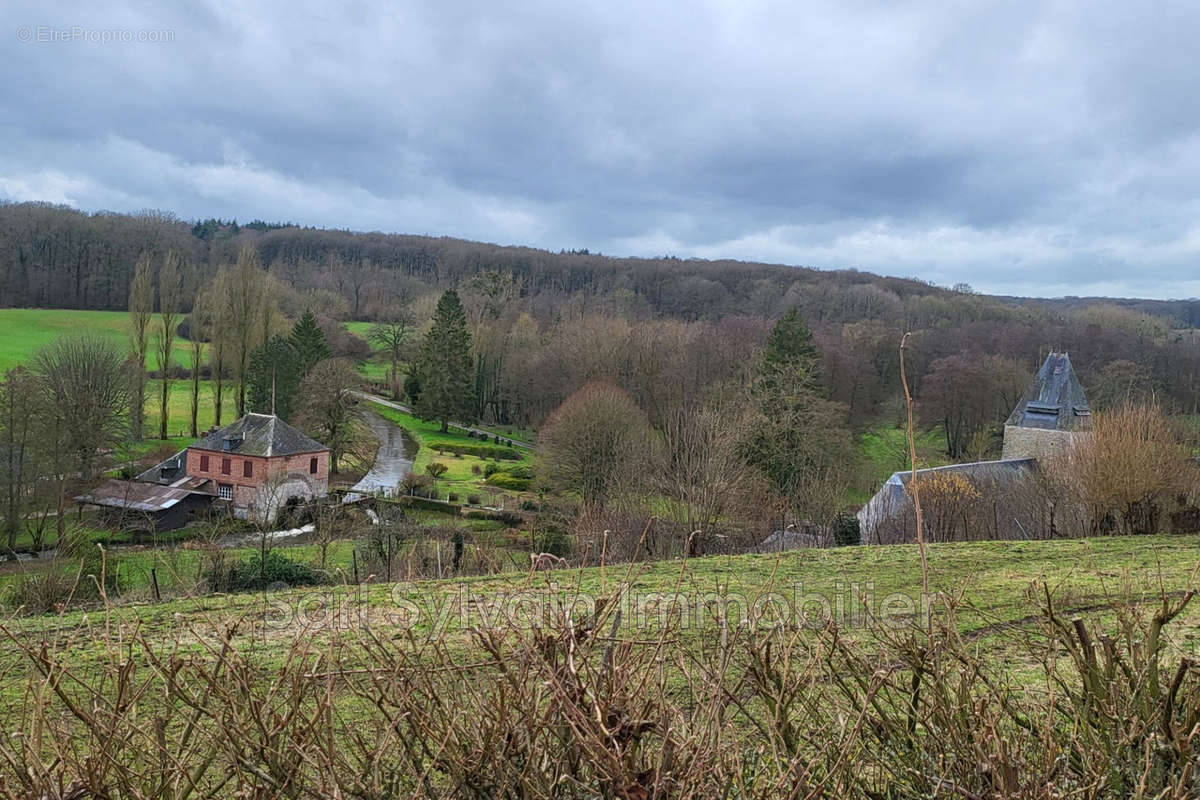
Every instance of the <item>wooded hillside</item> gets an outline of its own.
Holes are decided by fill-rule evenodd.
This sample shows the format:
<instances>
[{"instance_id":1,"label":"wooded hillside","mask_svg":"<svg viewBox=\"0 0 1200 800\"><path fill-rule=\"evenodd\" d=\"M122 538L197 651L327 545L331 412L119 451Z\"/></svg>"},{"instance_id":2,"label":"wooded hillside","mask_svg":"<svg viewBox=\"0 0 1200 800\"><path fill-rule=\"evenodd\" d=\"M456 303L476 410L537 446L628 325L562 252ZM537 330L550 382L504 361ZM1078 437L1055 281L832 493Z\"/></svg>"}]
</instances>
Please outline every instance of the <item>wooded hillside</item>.
<instances>
[{"instance_id":1,"label":"wooded hillside","mask_svg":"<svg viewBox=\"0 0 1200 800\"><path fill-rule=\"evenodd\" d=\"M796 307L812 328L823 355L824 376L831 398L846 405L855 424L874 418L899 395L895 348L903 331L912 330L910 376L918 390L924 376L937 372L943 395L952 398L957 383L970 382L983 354L1010 359L1014 367L1032 372L1048 348L1067 350L1095 400L1155 394L1177 410L1191 412L1198 407L1200 347L1190 329L1200 317L1200 301L1088 300L1034 300L977 295L967 287L941 288L914 279L731 261L617 258L584 252L552 252L433 237L314 229L273 223L208 220L189 223L163 212L89 214L48 204L0 204L0 306L125 310L135 263L147 251L157 263L171 249L185 260L183 303L187 311L196 290L249 244L280 286L299 297L319 295L322 315L350 320L382 320L402 308L429 306L445 288L460 288L476 335L477 364L485 373L503 362L503 392L525 394L524 408L515 414L497 411L502 397L479 397L480 411L537 421L586 380L605 379L625 385L654 414L651 384L683 390L691 378L701 384L739 376L733 364L761 346L771 320ZM683 375L666 382L639 377L650 370L660 377L674 369ZM936 423L938 404L926 404Z\"/></svg>"}]
</instances>

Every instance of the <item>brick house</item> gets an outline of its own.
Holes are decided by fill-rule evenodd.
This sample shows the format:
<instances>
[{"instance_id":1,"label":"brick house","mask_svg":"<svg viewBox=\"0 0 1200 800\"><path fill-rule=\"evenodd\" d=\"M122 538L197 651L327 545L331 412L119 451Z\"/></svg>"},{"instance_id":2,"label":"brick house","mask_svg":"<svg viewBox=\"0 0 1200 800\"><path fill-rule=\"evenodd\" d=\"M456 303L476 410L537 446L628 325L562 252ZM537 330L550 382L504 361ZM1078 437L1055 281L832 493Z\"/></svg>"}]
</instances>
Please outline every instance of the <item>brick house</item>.
<instances>
[{"instance_id":1,"label":"brick house","mask_svg":"<svg viewBox=\"0 0 1200 800\"><path fill-rule=\"evenodd\" d=\"M175 513L167 518L165 505L177 502L176 494L203 495L216 508L225 507L241 518L273 521L280 510L290 502L323 497L328 493L329 449L273 415L250 413L225 427L212 431L184 450L137 476L134 482L112 481L103 490L76 498L81 502L121 509L137 508L125 498L139 498L151 492L146 483L178 491L174 494L168 493L154 510L159 518L159 530L185 525L188 516Z\"/></svg>"},{"instance_id":2,"label":"brick house","mask_svg":"<svg viewBox=\"0 0 1200 800\"><path fill-rule=\"evenodd\" d=\"M288 502L323 497L328 493L329 449L273 415L250 413L231 424L210 433L186 449L182 465L187 477L211 480L218 499L230 502L236 516L253 519L273 519Z\"/></svg>"}]
</instances>

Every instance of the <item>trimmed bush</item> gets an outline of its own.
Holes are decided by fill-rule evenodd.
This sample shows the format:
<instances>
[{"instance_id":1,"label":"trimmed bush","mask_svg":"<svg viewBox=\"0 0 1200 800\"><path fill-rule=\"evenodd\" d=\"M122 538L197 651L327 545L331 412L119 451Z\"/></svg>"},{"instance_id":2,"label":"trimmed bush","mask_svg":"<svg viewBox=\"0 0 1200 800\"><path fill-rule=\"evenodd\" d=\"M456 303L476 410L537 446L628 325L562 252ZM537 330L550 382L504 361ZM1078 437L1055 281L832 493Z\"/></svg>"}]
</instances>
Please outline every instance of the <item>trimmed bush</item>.
<instances>
[{"instance_id":1,"label":"trimmed bush","mask_svg":"<svg viewBox=\"0 0 1200 800\"><path fill-rule=\"evenodd\" d=\"M288 586L317 585L325 582L323 576L310 566L290 559L276 551L271 551L263 561L258 553L253 554L245 561L234 566L229 574L227 587L212 586L217 590L240 591L262 589L275 584L283 584Z\"/></svg>"},{"instance_id":2,"label":"trimmed bush","mask_svg":"<svg viewBox=\"0 0 1200 800\"><path fill-rule=\"evenodd\" d=\"M835 518L833 529L834 546L846 546L859 545L861 541L860 524L857 517L843 512Z\"/></svg>"},{"instance_id":3,"label":"trimmed bush","mask_svg":"<svg viewBox=\"0 0 1200 800\"><path fill-rule=\"evenodd\" d=\"M511 527L519 526L525 521L521 515L515 512L483 509L477 509L465 508L461 514L464 519L497 521Z\"/></svg>"},{"instance_id":4,"label":"trimmed bush","mask_svg":"<svg viewBox=\"0 0 1200 800\"><path fill-rule=\"evenodd\" d=\"M521 459L521 454L511 447L498 447L490 445L456 444L451 445L444 442L439 442L430 445L434 451L440 453L453 453L463 455L469 455L484 459L497 459L517 461Z\"/></svg>"},{"instance_id":5,"label":"trimmed bush","mask_svg":"<svg viewBox=\"0 0 1200 800\"><path fill-rule=\"evenodd\" d=\"M507 472L496 472L486 479L486 483L499 488L517 491L524 491L528 490L531 482L531 478L523 478L517 477Z\"/></svg>"}]
</instances>

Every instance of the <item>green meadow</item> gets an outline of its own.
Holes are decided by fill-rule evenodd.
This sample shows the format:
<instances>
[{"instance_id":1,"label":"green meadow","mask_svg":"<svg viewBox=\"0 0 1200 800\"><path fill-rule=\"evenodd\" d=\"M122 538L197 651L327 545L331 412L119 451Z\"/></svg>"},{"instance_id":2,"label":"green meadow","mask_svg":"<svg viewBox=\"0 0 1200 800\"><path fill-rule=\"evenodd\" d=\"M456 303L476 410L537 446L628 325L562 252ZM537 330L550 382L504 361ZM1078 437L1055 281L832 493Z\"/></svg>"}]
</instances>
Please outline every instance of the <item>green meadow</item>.
<instances>
[{"instance_id":1,"label":"green meadow","mask_svg":"<svg viewBox=\"0 0 1200 800\"><path fill-rule=\"evenodd\" d=\"M63 334L85 332L96 334L127 350L129 343L129 316L126 312L31 309L0 309L0 372L29 362L37 351ZM177 338L172 347L172 363L182 366L191 367L190 343ZM157 318L153 321L148 369L159 370Z\"/></svg>"}]
</instances>

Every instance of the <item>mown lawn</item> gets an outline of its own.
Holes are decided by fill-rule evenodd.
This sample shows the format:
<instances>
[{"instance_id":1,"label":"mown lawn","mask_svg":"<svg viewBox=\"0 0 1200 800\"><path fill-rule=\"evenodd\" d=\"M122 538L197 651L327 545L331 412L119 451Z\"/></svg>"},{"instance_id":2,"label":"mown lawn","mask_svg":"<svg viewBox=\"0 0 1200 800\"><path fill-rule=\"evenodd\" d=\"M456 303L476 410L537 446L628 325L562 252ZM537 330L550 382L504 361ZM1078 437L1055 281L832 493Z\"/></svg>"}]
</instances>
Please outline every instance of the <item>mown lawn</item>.
<instances>
[{"instance_id":1,"label":"mown lawn","mask_svg":"<svg viewBox=\"0 0 1200 800\"><path fill-rule=\"evenodd\" d=\"M884 482L895 472L911 468L906 433L902 428L880 427L861 434L858 441L859 450L865 462L864 485L849 489L847 501L855 505L865 504ZM918 433L915 440L919 468L941 466L952 462L945 456L945 442L940 430L934 429L929 431Z\"/></svg>"}]
</instances>

